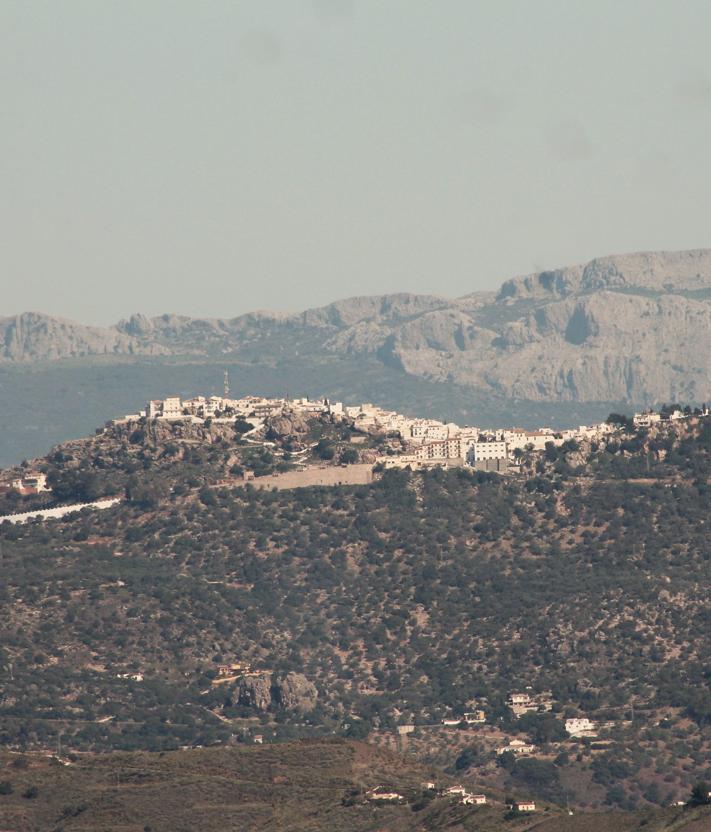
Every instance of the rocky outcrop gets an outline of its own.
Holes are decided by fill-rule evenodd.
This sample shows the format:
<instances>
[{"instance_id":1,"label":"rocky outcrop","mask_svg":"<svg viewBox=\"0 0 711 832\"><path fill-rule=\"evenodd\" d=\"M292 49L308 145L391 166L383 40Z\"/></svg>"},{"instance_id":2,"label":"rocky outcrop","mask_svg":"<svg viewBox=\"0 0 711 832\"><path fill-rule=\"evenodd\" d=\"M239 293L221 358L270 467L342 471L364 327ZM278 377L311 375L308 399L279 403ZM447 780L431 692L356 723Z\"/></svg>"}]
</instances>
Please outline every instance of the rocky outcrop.
<instances>
[{"instance_id":1,"label":"rocky outcrop","mask_svg":"<svg viewBox=\"0 0 711 832\"><path fill-rule=\"evenodd\" d=\"M65 320L37 313L30 312L12 317L0 318L0 361L17 362L48 360L76 357L117 355L164 355L169 351L158 344L141 341L116 329L84 326Z\"/></svg>"},{"instance_id":2,"label":"rocky outcrop","mask_svg":"<svg viewBox=\"0 0 711 832\"><path fill-rule=\"evenodd\" d=\"M253 708L259 711L267 711L272 703L272 684L269 675L249 675L242 678L239 683L238 690L238 703L243 706Z\"/></svg>"},{"instance_id":3,"label":"rocky outcrop","mask_svg":"<svg viewBox=\"0 0 711 832\"><path fill-rule=\"evenodd\" d=\"M311 429L312 425L308 419L303 414L286 412L280 416L268 418L264 424L268 431L281 438L306 434Z\"/></svg>"},{"instance_id":4,"label":"rocky outcrop","mask_svg":"<svg viewBox=\"0 0 711 832\"><path fill-rule=\"evenodd\" d=\"M456 300L409 294L351 298L295 315L255 313L230 319L200 319L171 315L149 318L137 314L111 328L86 327L34 313L0 320L0 361L17 362L97 355L138 355L232 356L267 361L297 354L307 370L341 355L381 362L400 371L437 382L452 382L509 398L560 401L627 401L637 404L676 400L711 400L711 253L708 249L677 252L650 252L598 258L588 263L515 278L504 283L499 293L473 293ZM300 433L298 424L273 426L280 432Z\"/></svg>"},{"instance_id":5,"label":"rocky outcrop","mask_svg":"<svg viewBox=\"0 0 711 832\"><path fill-rule=\"evenodd\" d=\"M292 672L276 680L273 689L275 703L284 710L306 713L314 709L318 696L317 688L304 675Z\"/></svg>"},{"instance_id":6,"label":"rocky outcrop","mask_svg":"<svg viewBox=\"0 0 711 832\"><path fill-rule=\"evenodd\" d=\"M267 674L248 675L243 677L239 683L237 693L237 700L240 705L264 712L272 708L279 708L289 711L304 713L311 711L315 707L318 695L315 685L302 674L291 672L272 679Z\"/></svg>"}]
</instances>

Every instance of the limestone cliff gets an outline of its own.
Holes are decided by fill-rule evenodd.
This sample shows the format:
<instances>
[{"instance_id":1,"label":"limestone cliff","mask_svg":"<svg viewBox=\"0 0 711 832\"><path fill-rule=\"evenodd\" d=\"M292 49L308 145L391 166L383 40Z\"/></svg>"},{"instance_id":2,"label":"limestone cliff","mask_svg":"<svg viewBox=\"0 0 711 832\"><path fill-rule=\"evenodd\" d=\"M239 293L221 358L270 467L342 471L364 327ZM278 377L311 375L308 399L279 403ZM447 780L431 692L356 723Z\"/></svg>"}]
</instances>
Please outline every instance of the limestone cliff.
<instances>
[{"instance_id":1,"label":"limestone cliff","mask_svg":"<svg viewBox=\"0 0 711 832\"><path fill-rule=\"evenodd\" d=\"M676 252L649 252L598 258L588 263L506 280L498 293L475 293L456 299L402 293L379 297L356 297L294 315L259 312L230 319L200 319L171 315L149 318L138 314L110 328L89 327L32 313L0 320L0 363L111 355L136 356L232 356L238 360L277 362L283 357L298 355L305 368L345 355L381 362L409 374L438 382L452 382L509 398L545 401L627 401L637 403L711 398L711 249Z\"/></svg>"}]
</instances>

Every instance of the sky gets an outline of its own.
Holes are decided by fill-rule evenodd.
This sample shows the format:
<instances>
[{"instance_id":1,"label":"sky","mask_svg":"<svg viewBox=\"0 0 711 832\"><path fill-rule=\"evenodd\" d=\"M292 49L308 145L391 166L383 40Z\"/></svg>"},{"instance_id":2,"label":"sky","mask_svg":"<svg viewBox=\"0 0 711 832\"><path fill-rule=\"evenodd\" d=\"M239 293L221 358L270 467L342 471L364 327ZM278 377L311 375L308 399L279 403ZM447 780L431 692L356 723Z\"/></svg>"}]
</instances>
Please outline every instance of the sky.
<instances>
[{"instance_id":1,"label":"sky","mask_svg":"<svg viewBox=\"0 0 711 832\"><path fill-rule=\"evenodd\" d=\"M229 0L2 0L0 12L0 317L32 309L95 324L110 324L133 313L231 317L255 309L296 311L348 296L404 291L455 296L493 288L513 275L585 261L595 256L639 250L711 247L711 49L711 2L703 0Z\"/></svg>"}]
</instances>

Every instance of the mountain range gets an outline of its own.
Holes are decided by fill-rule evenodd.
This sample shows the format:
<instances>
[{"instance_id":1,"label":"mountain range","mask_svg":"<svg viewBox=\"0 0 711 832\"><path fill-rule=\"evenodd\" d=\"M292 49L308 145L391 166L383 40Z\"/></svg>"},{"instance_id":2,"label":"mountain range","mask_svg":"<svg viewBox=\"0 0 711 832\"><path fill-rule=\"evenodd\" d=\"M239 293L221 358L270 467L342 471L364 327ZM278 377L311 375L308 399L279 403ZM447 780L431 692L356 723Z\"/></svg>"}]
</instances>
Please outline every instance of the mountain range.
<instances>
[{"instance_id":1,"label":"mountain range","mask_svg":"<svg viewBox=\"0 0 711 832\"><path fill-rule=\"evenodd\" d=\"M711 250L628 254L594 259L588 263L506 280L498 292L476 292L453 300L433 295L399 294L351 298L296 314L259 312L228 319L204 319L168 314L151 318L138 314L104 329L35 313L0 318L0 363L21 363L88 357L162 358L166 357L276 359L287 352L300 355L303 361L345 356L376 361L411 376L434 382L450 382L507 398L534 401L624 401L637 404L672 400L699 401L711 396L711 345Z\"/></svg>"}]
</instances>

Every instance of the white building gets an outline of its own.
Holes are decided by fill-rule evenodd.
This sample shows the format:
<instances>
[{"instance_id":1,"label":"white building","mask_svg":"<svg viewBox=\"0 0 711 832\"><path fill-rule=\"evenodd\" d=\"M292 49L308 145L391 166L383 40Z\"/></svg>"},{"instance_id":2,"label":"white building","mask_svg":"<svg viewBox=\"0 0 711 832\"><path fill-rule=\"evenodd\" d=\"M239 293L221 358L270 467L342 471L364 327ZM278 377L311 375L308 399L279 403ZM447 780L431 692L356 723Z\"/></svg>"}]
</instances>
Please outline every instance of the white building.
<instances>
[{"instance_id":1,"label":"white building","mask_svg":"<svg viewBox=\"0 0 711 832\"><path fill-rule=\"evenodd\" d=\"M431 460L438 459L442 460L453 459L463 459L462 452L461 441L455 438L430 441L429 440L416 447L413 452L416 459L421 460Z\"/></svg>"},{"instance_id":2,"label":"white building","mask_svg":"<svg viewBox=\"0 0 711 832\"><path fill-rule=\"evenodd\" d=\"M394 791L386 791L380 785L367 793L367 798L372 801L399 801L403 799L402 795Z\"/></svg>"},{"instance_id":3,"label":"white building","mask_svg":"<svg viewBox=\"0 0 711 832\"><path fill-rule=\"evenodd\" d=\"M421 443L446 440L449 436L448 427L442 423L435 420L426 420L414 420L410 426L410 438L415 442Z\"/></svg>"},{"instance_id":4,"label":"white building","mask_svg":"<svg viewBox=\"0 0 711 832\"><path fill-rule=\"evenodd\" d=\"M169 397L164 399L162 405L162 412L161 414L163 418L180 418L183 414L181 399L177 397Z\"/></svg>"},{"instance_id":5,"label":"white building","mask_svg":"<svg viewBox=\"0 0 711 832\"><path fill-rule=\"evenodd\" d=\"M292 400L291 404L294 410L303 413L312 413L314 414L328 412L329 410L329 406L325 400L311 400L307 398L301 398ZM261 405L263 406L270 400L262 400Z\"/></svg>"},{"instance_id":6,"label":"white building","mask_svg":"<svg viewBox=\"0 0 711 832\"><path fill-rule=\"evenodd\" d=\"M23 494L35 494L49 491L47 484L47 475L41 472L27 472L20 477L12 480L9 487L14 490L18 491Z\"/></svg>"},{"instance_id":7,"label":"white building","mask_svg":"<svg viewBox=\"0 0 711 832\"><path fill-rule=\"evenodd\" d=\"M565 720L565 729L568 734L572 736L589 736L595 733L596 728L596 724L588 718L571 718Z\"/></svg>"},{"instance_id":8,"label":"white building","mask_svg":"<svg viewBox=\"0 0 711 832\"><path fill-rule=\"evenodd\" d=\"M473 795L467 793L462 796L462 803L466 805L484 805L487 803L487 799L485 795Z\"/></svg>"},{"instance_id":9,"label":"white building","mask_svg":"<svg viewBox=\"0 0 711 832\"><path fill-rule=\"evenodd\" d=\"M507 443L509 451L516 448L525 449L527 442L527 432L522 428L512 428L499 431L498 430L496 438Z\"/></svg>"},{"instance_id":10,"label":"white building","mask_svg":"<svg viewBox=\"0 0 711 832\"><path fill-rule=\"evenodd\" d=\"M493 460L506 459L508 455L507 441L490 440L482 441L481 440L470 444L466 455L468 462L473 463L485 460Z\"/></svg>"},{"instance_id":11,"label":"white building","mask_svg":"<svg viewBox=\"0 0 711 832\"><path fill-rule=\"evenodd\" d=\"M405 724L397 726L397 733L402 736L414 733L415 729L415 724Z\"/></svg>"},{"instance_id":12,"label":"white building","mask_svg":"<svg viewBox=\"0 0 711 832\"><path fill-rule=\"evenodd\" d=\"M151 419L156 418L162 418L167 419L183 417L183 409L181 401L178 397L169 397L163 400L152 400L147 403L146 410L147 417Z\"/></svg>"},{"instance_id":13,"label":"white building","mask_svg":"<svg viewBox=\"0 0 711 832\"><path fill-rule=\"evenodd\" d=\"M640 413L635 413L633 417L633 424L637 427L648 428L655 424L661 423L661 414L655 412L650 410Z\"/></svg>"},{"instance_id":14,"label":"white building","mask_svg":"<svg viewBox=\"0 0 711 832\"><path fill-rule=\"evenodd\" d=\"M531 446L535 450L542 451L549 442L553 442L555 445L553 433L545 430L540 430L536 431L530 431L526 433L526 447Z\"/></svg>"},{"instance_id":15,"label":"white building","mask_svg":"<svg viewBox=\"0 0 711 832\"><path fill-rule=\"evenodd\" d=\"M535 745L516 739L510 741L508 745L497 748L497 754L501 755L507 752L513 753L515 755L522 755L533 754L535 750Z\"/></svg>"}]
</instances>

